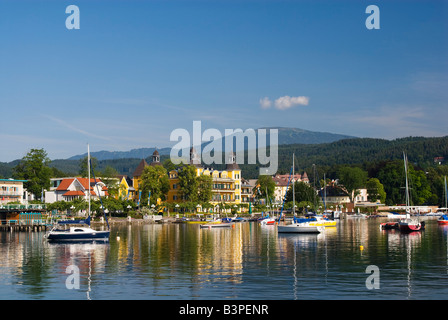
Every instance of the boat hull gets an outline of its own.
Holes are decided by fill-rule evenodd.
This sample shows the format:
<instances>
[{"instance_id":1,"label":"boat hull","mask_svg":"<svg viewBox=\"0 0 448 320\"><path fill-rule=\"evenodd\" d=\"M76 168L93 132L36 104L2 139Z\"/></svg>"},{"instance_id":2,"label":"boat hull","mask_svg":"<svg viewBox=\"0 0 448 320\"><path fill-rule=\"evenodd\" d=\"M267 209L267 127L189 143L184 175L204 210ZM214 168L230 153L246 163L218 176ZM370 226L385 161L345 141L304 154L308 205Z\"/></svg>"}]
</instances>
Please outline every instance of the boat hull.
<instances>
[{"instance_id":1,"label":"boat hull","mask_svg":"<svg viewBox=\"0 0 448 320\"><path fill-rule=\"evenodd\" d=\"M398 226L398 222L388 222L384 223L381 223L381 229L386 230L398 229L399 228Z\"/></svg>"},{"instance_id":2,"label":"boat hull","mask_svg":"<svg viewBox=\"0 0 448 320\"><path fill-rule=\"evenodd\" d=\"M439 219L438 221L437 219L438 224L441 225L448 225L448 220L443 220Z\"/></svg>"},{"instance_id":3,"label":"boat hull","mask_svg":"<svg viewBox=\"0 0 448 320\"><path fill-rule=\"evenodd\" d=\"M422 224L421 223L405 222L399 222L398 225L398 229L402 232L411 232L420 231L424 229Z\"/></svg>"},{"instance_id":4,"label":"boat hull","mask_svg":"<svg viewBox=\"0 0 448 320\"><path fill-rule=\"evenodd\" d=\"M234 224L232 223L209 223L207 224L202 224L201 223L200 228L205 228L209 229L216 228L227 228L234 227Z\"/></svg>"},{"instance_id":5,"label":"boat hull","mask_svg":"<svg viewBox=\"0 0 448 320\"><path fill-rule=\"evenodd\" d=\"M62 242L69 242L90 241L109 241L110 231L105 231L83 232L75 233L73 232L56 231L50 232L47 236L47 241Z\"/></svg>"}]
</instances>

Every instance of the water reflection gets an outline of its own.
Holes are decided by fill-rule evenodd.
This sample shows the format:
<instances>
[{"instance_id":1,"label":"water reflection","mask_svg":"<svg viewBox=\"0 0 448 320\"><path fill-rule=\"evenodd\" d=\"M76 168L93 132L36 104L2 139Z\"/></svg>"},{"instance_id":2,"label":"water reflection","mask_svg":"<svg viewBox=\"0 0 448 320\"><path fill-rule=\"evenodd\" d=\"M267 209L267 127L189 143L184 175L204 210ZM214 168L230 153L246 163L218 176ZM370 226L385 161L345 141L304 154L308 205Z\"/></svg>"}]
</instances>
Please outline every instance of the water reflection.
<instances>
[{"instance_id":1,"label":"water reflection","mask_svg":"<svg viewBox=\"0 0 448 320\"><path fill-rule=\"evenodd\" d=\"M379 229L379 221L348 219L318 235L294 234L277 234L275 226L261 226L255 223L238 223L235 228L215 229L202 229L197 225L178 224L166 225L151 224L137 225L126 224L113 226L109 244L68 244L46 243L42 233L8 232L0 234L0 285L0 297L4 299L247 299L427 299L445 298L448 293L446 283L448 271L448 228L440 227L429 221L424 232L405 234L393 230L385 231ZM367 276L365 270L368 265L377 265L381 272L381 290L367 290L365 284ZM80 288L76 290L67 289L67 266L78 266L80 274Z\"/></svg>"}]
</instances>

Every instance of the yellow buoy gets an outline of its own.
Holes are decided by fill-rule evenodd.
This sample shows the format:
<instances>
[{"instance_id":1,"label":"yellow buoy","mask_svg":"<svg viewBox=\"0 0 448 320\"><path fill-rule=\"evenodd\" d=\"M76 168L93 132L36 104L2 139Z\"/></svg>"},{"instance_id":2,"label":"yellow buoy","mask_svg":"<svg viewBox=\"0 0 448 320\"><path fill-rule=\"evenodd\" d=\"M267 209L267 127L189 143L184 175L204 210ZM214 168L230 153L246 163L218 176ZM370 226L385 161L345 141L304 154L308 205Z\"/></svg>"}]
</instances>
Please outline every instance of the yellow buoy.
<instances>
[{"instance_id":1,"label":"yellow buoy","mask_svg":"<svg viewBox=\"0 0 448 320\"><path fill-rule=\"evenodd\" d=\"M364 249L364 248L361 244L360 249L362 252Z\"/></svg>"}]
</instances>

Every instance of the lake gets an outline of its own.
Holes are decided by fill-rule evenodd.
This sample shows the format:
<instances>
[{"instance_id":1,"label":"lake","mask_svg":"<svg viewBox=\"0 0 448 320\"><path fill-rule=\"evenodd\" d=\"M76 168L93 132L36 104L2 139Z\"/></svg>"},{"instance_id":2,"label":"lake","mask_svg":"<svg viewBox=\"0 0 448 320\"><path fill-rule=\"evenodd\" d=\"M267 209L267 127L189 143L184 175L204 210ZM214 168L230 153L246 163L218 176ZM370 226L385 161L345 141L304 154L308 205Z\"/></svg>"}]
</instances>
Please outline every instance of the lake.
<instances>
[{"instance_id":1,"label":"lake","mask_svg":"<svg viewBox=\"0 0 448 320\"><path fill-rule=\"evenodd\" d=\"M447 227L438 226L436 220L426 220L426 231L402 235L398 230L383 231L378 227L383 218L371 219L351 218L339 221L338 225L318 235L277 234L276 226L261 226L255 222L237 222L234 228L202 229L196 224L117 224L112 226L110 243L104 244L64 244L48 243L44 238L44 232L0 232L0 299L29 300L41 299L94 300L249 300L358 299L367 300L446 299L448 295L448 268Z\"/></svg>"}]
</instances>

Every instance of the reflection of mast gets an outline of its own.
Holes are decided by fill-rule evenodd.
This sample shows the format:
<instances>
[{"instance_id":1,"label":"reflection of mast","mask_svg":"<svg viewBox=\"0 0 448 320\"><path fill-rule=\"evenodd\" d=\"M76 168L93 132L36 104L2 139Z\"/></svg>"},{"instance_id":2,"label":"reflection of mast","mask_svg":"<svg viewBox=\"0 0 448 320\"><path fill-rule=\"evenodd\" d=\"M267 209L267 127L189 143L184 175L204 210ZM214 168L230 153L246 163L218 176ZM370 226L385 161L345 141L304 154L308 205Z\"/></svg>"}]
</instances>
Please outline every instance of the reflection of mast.
<instances>
[{"instance_id":1,"label":"reflection of mast","mask_svg":"<svg viewBox=\"0 0 448 320\"><path fill-rule=\"evenodd\" d=\"M88 253L89 257L89 269L87 281L88 281L88 289L86 293L87 297L87 300L91 300L90 294L91 288L91 256L90 252Z\"/></svg>"},{"instance_id":2,"label":"reflection of mast","mask_svg":"<svg viewBox=\"0 0 448 320\"><path fill-rule=\"evenodd\" d=\"M411 240L408 234L408 239L407 254L408 272L407 280L408 286L408 298L412 297L411 296L411 258Z\"/></svg>"}]
</instances>

